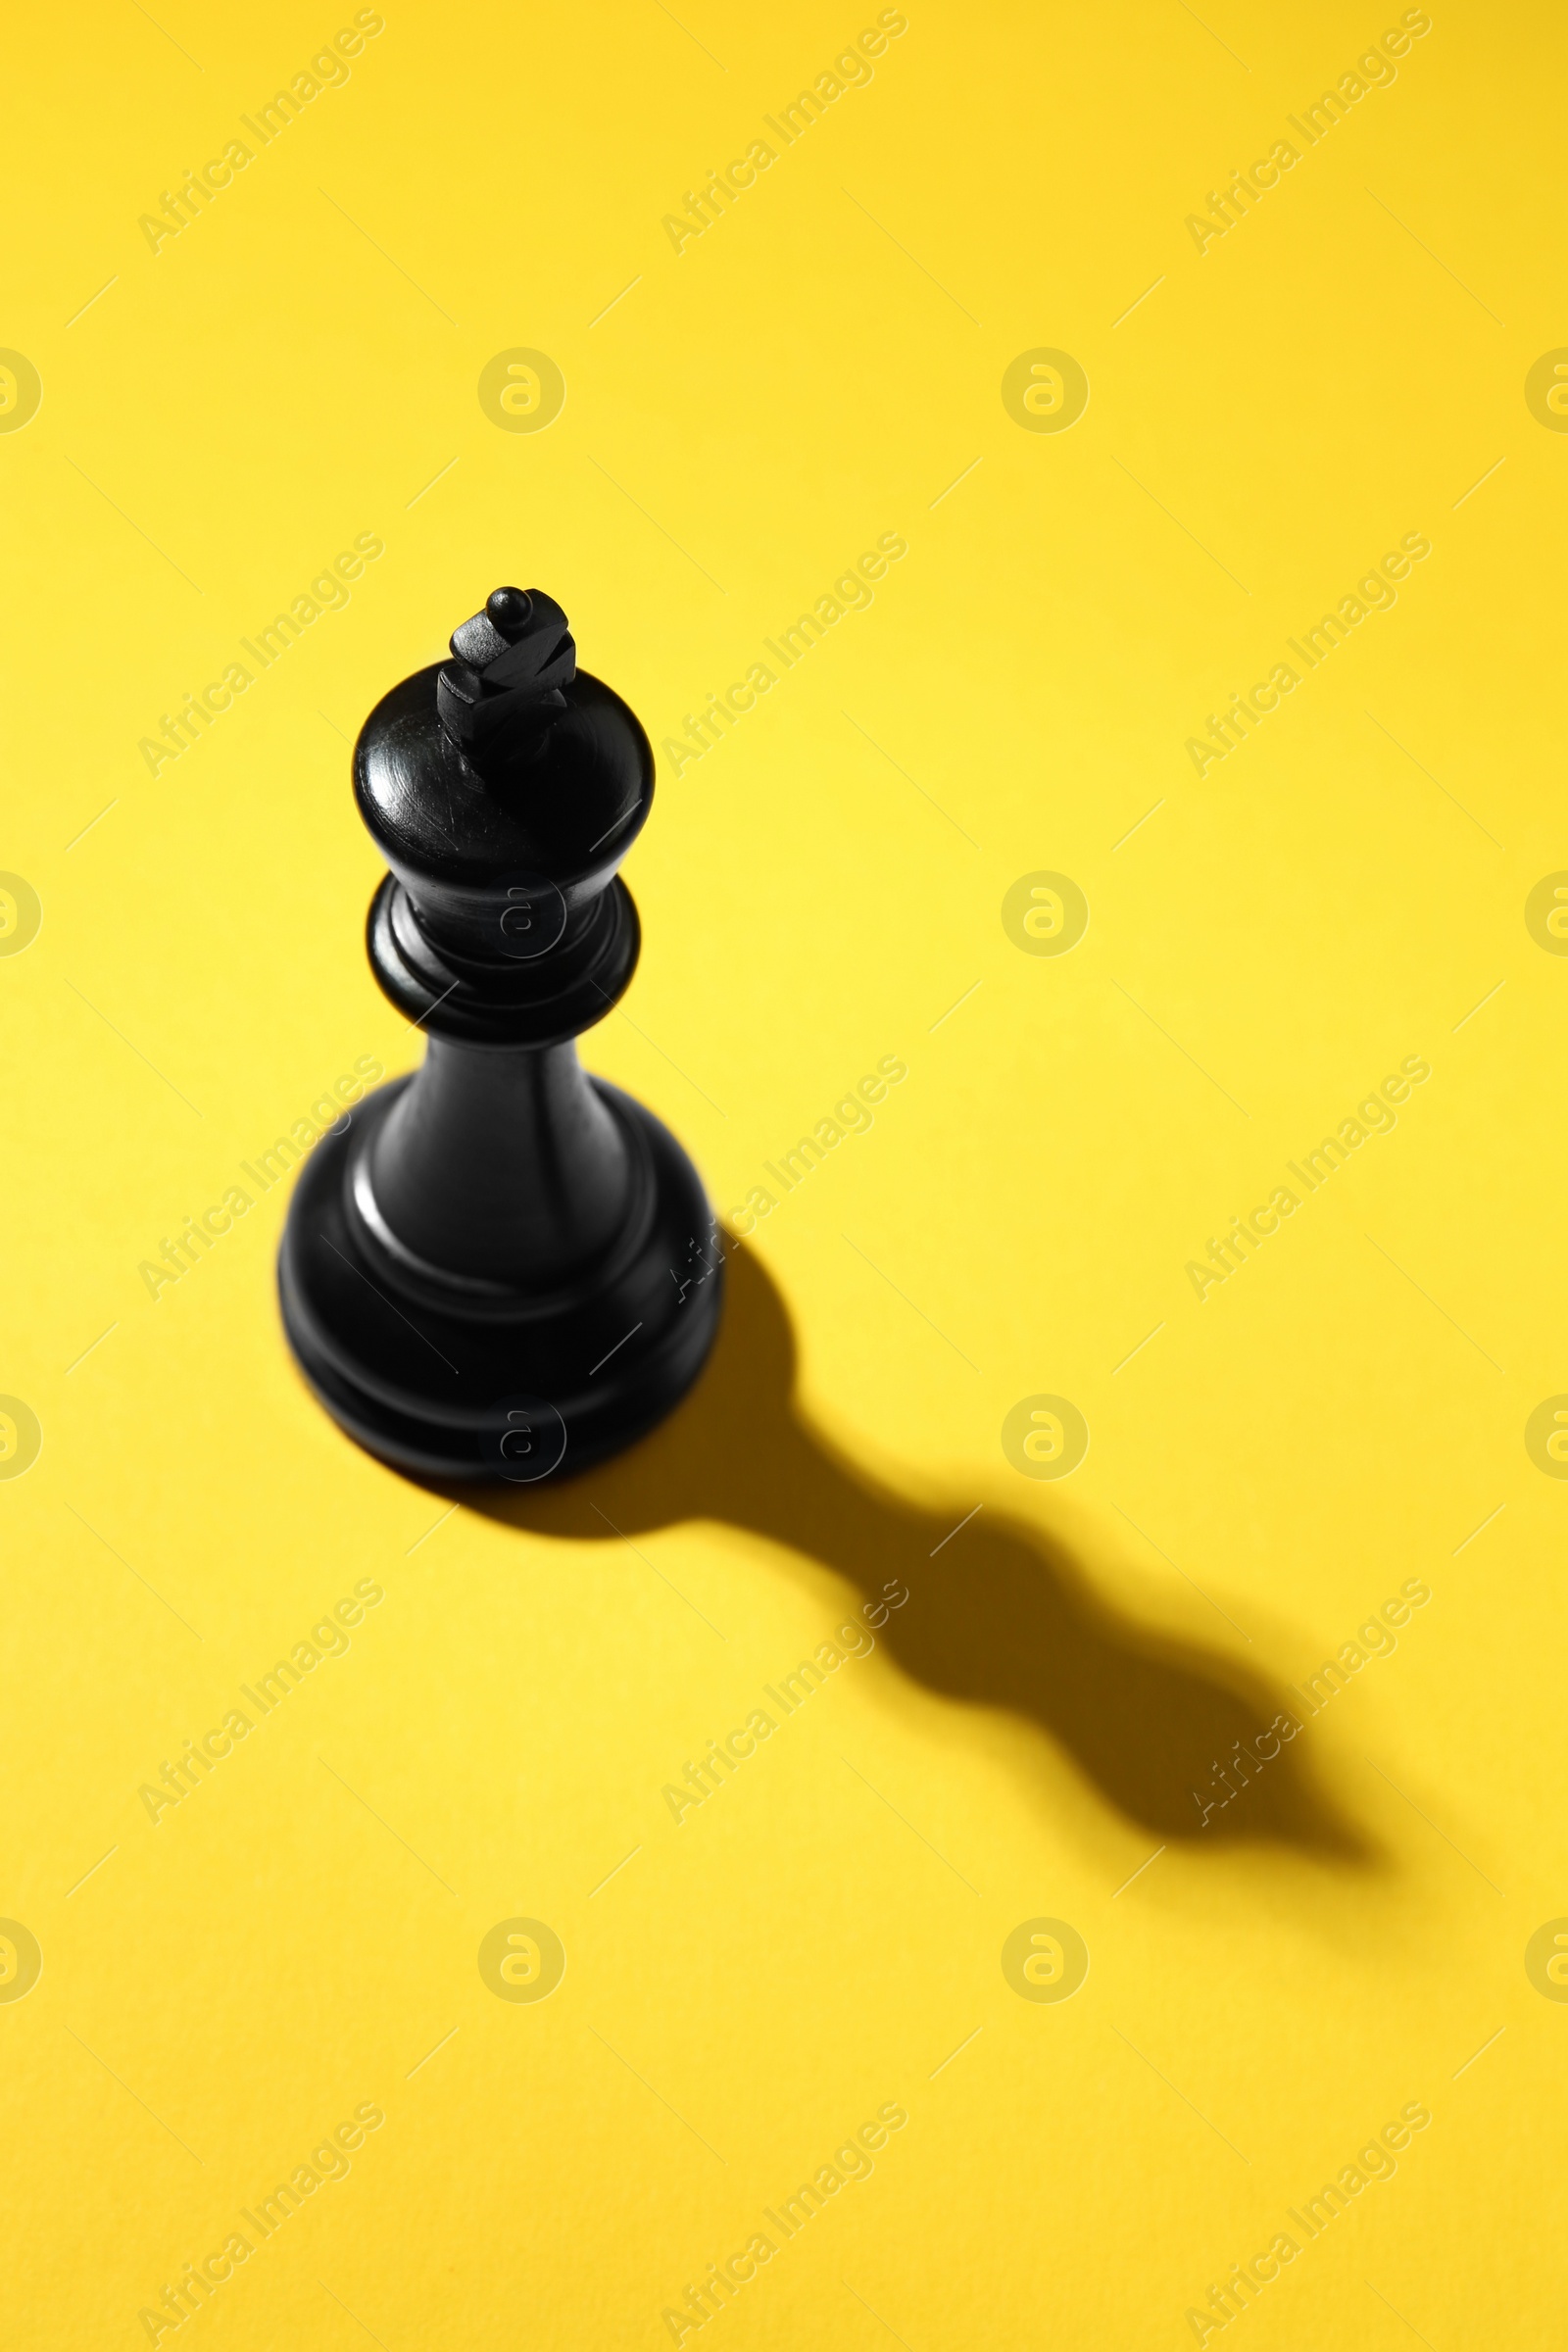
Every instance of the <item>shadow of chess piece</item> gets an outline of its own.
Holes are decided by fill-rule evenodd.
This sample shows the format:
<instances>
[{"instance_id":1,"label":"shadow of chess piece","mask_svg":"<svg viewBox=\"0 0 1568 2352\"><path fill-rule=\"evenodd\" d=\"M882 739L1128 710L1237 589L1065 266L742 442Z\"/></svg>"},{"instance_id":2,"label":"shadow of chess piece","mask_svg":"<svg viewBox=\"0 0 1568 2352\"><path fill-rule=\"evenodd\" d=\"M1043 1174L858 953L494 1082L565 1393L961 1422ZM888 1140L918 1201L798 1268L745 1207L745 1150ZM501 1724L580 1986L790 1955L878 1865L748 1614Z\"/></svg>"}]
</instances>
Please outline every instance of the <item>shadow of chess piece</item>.
<instances>
[{"instance_id":1,"label":"shadow of chess piece","mask_svg":"<svg viewBox=\"0 0 1568 2352\"><path fill-rule=\"evenodd\" d=\"M1371 1841L1330 1789L1303 1735L1306 1702L1233 1650L1144 1624L1097 1592L1092 1576L1055 1532L988 1501L977 1514L972 1494L917 1502L855 1462L798 1400L796 1341L787 1308L759 1255L728 1243L726 1318L709 1371L679 1410L642 1446L568 1486L464 1494L468 1506L537 1534L627 1545L627 1569L639 1573L635 1541L689 1520L712 1520L762 1536L839 1574L859 1592L882 1649L911 1682L939 1698L1003 1711L1044 1733L1119 1815L1158 1838L1203 1849L1244 1842L1285 1847L1329 1864L1369 1866L1379 1859Z\"/></svg>"},{"instance_id":2,"label":"shadow of chess piece","mask_svg":"<svg viewBox=\"0 0 1568 2352\"><path fill-rule=\"evenodd\" d=\"M423 1067L368 1096L311 1154L292 1200L277 1269L284 1331L321 1404L368 1450L417 1478L533 1482L567 1476L634 1442L673 1406L699 1372L717 1330L723 1276L702 1185L680 1145L641 1103L580 1068L574 1040L614 1005L632 980L641 942L635 906L616 870L647 817L654 794L653 753L635 715L610 688L578 669L564 612L546 595L503 587L451 638L452 660L404 679L369 714L354 752L357 808L390 867L369 907L368 956L383 993L430 1039Z\"/></svg>"}]
</instances>

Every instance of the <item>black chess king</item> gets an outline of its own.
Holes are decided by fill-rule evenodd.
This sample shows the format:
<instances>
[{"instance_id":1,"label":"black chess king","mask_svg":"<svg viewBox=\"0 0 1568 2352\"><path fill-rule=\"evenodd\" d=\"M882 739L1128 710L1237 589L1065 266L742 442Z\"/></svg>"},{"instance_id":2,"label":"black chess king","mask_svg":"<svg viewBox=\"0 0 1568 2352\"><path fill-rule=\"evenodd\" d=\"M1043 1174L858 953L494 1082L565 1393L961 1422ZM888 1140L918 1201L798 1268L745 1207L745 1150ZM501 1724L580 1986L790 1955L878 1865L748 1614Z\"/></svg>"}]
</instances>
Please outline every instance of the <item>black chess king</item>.
<instances>
[{"instance_id":1,"label":"black chess king","mask_svg":"<svg viewBox=\"0 0 1568 2352\"><path fill-rule=\"evenodd\" d=\"M647 817L655 792L652 748L633 711L607 686L578 668L565 614L548 595L503 586L451 638L451 659L403 680L370 712L353 754L356 806L390 868L370 903L367 948L380 989L429 1042L420 1068L374 1091L315 1148L292 1200L278 1264L282 1320L296 1358L321 1404L364 1447L408 1473L436 1481L562 1479L633 1443L672 1407L700 1372L716 1331L723 1280L716 1232L697 1172L673 1136L640 1102L580 1067L575 1038L612 1008L630 984L641 947L638 913L616 870Z\"/></svg>"}]
</instances>

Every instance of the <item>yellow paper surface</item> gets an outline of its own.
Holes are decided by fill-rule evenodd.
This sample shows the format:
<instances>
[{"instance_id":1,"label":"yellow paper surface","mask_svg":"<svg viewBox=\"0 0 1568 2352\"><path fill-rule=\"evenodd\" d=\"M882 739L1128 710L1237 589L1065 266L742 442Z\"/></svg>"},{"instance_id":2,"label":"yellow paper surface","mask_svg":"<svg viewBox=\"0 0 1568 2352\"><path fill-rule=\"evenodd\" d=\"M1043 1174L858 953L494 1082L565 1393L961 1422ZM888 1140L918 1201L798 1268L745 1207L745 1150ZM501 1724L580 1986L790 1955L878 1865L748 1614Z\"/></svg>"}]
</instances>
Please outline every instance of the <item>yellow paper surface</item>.
<instances>
[{"instance_id":1,"label":"yellow paper surface","mask_svg":"<svg viewBox=\"0 0 1568 2352\"><path fill-rule=\"evenodd\" d=\"M1257 2352L1551 2341L1568 1963L1559 1615L1568 1470L1560 1067L1568 964L1557 663L1568 413L1555 13L1170 6L756 12L714 5L231 12L98 4L11 27L0 452L5 497L7 1301L0 1349L8 1832L0 1886L9 2337L20 2346L419 2347L1175 2346L1242 2331ZM280 1137L309 1141L354 1063L412 1068L421 1045L372 986L361 927L379 865L349 802L347 749L370 705L504 580L548 588L660 747L660 798L626 869L646 935L634 989L582 1051L680 1133L736 1235L727 1324L707 1380L660 1436L576 1487L449 1505L359 1453L305 1392L279 1335L272 1273L287 1188L246 1174Z\"/></svg>"}]
</instances>

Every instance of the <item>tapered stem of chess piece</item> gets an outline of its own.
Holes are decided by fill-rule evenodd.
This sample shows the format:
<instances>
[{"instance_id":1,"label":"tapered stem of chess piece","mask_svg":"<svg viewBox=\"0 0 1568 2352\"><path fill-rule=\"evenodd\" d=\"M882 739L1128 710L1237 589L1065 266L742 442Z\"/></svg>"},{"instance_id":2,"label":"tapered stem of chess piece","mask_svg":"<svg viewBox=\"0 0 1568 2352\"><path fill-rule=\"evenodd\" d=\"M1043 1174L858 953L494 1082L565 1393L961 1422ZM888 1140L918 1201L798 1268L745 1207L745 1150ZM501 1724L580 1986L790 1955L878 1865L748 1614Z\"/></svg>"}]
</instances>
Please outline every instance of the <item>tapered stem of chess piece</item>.
<instances>
[{"instance_id":1,"label":"tapered stem of chess piece","mask_svg":"<svg viewBox=\"0 0 1568 2352\"><path fill-rule=\"evenodd\" d=\"M633 1443L672 1407L700 1372L716 1331L723 1280L718 1235L694 1167L673 1136L641 1103L580 1068L574 1040L612 1008L630 983L641 944L636 908L616 870L652 807L653 754L636 716L611 689L578 668L564 613L547 595L503 587L451 637L452 660L404 679L370 713L354 751L358 810L391 867L372 900L367 936L371 966L386 996L430 1041L421 1068L373 1092L315 1148L293 1197L278 1263L282 1322L297 1360L320 1402L367 1449L416 1476L461 1480L563 1478Z\"/></svg>"}]
</instances>

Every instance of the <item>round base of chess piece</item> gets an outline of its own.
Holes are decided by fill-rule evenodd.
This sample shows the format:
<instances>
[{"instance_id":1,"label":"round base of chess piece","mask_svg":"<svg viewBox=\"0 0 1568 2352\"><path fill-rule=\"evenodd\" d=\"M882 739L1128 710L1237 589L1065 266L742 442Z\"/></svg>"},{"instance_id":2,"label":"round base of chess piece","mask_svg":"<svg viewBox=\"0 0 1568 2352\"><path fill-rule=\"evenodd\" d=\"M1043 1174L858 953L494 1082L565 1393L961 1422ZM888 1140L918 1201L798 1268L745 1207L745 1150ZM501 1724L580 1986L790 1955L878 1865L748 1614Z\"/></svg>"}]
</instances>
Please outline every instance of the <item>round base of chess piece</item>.
<instances>
[{"instance_id":1,"label":"round base of chess piece","mask_svg":"<svg viewBox=\"0 0 1568 2352\"><path fill-rule=\"evenodd\" d=\"M551 598L504 587L451 638L452 661L407 677L369 714L354 752L358 809L390 865L369 908L368 955L382 992L429 1041L423 1066L359 1102L310 1154L291 1202L277 1272L284 1332L317 1398L361 1446L411 1475L445 1481L560 1479L635 1442L676 1403L702 1368L715 1334L723 1290L718 1232L692 1162L662 1124L630 1097L580 1068L575 1039L612 1010L632 980L641 942L636 909L616 870L647 815L655 790L652 751L636 717L610 688L578 669L564 615Z\"/></svg>"},{"instance_id":2,"label":"round base of chess piece","mask_svg":"<svg viewBox=\"0 0 1568 2352\"><path fill-rule=\"evenodd\" d=\"M375 1199L375 1145L410 1079L379 1088L315 1149L297 1186L279 1263L279 1292L285 1329L301 1369L325 1409L367 1449L412 1476L448 1481L561 1479L633 1444L671 1409L699 1374L715 1336L722 1297L722 1272L701 1181L679 1143L643 1105L603 1080L585 1079L623 1143L629 1179L621 1228L604 1254L551 1291L520 1290L473 1277L454 1279L400 1247Z\"/></svg>"}]
</instances>

